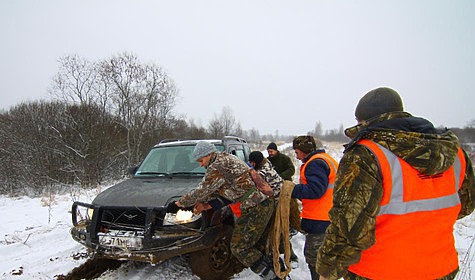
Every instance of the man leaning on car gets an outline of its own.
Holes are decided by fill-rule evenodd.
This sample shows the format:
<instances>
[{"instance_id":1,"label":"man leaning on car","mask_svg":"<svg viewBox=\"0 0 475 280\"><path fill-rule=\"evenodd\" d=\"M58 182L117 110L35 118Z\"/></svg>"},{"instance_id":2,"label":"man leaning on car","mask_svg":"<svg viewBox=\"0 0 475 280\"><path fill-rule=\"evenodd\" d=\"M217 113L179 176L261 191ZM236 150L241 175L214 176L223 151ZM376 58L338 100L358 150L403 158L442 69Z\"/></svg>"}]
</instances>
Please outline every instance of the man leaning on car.
<instances>
[{"instance_id":1,"label":"man leaning on car","mask_svg":"<svg viewBox=\"0 0 475 280\"><path fill-rule=\"evenodd\" d=\"M272 261L257 249L257 244L264 232L271 218L274 206L272 200L262 193L258 191L251 177L249 166L237 157L224 152L219 153L214 145L206 141L199 141L193 152L194 159L203 167L207 169L205 176L196 188L180 198L175 204L180 207L190 207L195 205L195 213L212 207L207 203L212 200L217 201L221 198L231 203L240 202L242 214L236 221L231 240L231 252L241 263L262 277L269 279L276 279ZM214 202L212 208L216 207ZM223 204L221 207L227 206Z\"/></svg>"}]
</instances>

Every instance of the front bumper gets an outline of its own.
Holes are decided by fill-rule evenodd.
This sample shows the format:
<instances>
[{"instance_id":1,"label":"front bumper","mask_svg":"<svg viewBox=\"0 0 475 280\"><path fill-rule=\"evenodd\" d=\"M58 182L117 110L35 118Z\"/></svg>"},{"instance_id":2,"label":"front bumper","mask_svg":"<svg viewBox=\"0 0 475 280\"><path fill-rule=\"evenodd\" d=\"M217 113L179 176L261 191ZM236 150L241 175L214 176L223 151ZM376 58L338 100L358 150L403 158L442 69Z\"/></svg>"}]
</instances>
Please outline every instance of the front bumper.
<instances>
[{"instance_id":1,"label":"front bumper","mask_svg":"<svg viewBox=\"0 0 475 280\"><path fill-rule=\"evenodd\" d=\"M163 207L143 209L139 211L145 216L140 219L141 226L121 223L117 223L112 226L110 222L106 223L105 218L108 210L94 205L79 202L75 202L72 208L73 218L73 226L70 231L72 238L92 251L97 257L101 257L120 260L130 260L146 262L156 264L176 256L202 250L211 247L224 230L223 222L209 222L217 219L215 214L212 219L207 219L208 215L204 214L199 220L190 224L163 226L163 219L166 209ZM77 207L85 207L89 209L94 209L94 213L87 222L80 222L76 216ZM128 211L124 207L123 211Z\"/></svg>"}]
</instances>

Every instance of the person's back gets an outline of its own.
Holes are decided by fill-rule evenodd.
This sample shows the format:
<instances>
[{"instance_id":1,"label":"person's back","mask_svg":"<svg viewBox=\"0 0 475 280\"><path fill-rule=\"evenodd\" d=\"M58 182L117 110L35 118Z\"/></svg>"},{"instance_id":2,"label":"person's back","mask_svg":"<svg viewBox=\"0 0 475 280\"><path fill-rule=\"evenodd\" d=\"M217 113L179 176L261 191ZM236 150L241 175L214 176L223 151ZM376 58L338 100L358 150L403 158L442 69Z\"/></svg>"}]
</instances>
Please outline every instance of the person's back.
<instances>
[{"instance_id":1,"label":"person's back","mask_svg":"<svg viewBox=\"0 0 475 280\"><path fill-rule=\"evenodd\" d=\"M353 139L347 146L339 167L335 183L334 206L330 212L331 224L327 230L327 234L318 254L317 271L327 279L337 279L345 275L362 279L453 279L458 271L457 253L454 246L453 227L456 219L469 214L473 211L474 182L472 165L467 156L459 147L457 138L450 130L439 131L428 121L404 112L399 95L390 89L380 88L365 95L357 106L356 116L360 123L346 130L346 135ZM343 262L334 263L335 255Z\"/></svg>"},{"instance_id":2,"label":"person's back","mask_svg":"<svg viewBox=\"0 0 475 280\"><path fill-rule=\"evenodd\" d=\"M283 183L283 179L273 167L268 159L264 158L263 154L259 151L252 151L249 156L249 162L253 167L271 187L273 191L273 196L277 199L282 188Z\"/></svg>"}]
</instances>

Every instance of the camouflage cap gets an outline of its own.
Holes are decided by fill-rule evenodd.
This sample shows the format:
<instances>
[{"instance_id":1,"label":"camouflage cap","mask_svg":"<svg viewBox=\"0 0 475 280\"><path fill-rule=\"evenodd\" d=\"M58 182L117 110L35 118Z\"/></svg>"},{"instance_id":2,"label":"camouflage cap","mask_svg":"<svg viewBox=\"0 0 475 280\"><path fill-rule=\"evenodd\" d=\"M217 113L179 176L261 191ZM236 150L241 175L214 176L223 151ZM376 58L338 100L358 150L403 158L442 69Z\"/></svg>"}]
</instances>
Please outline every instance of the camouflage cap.
<instances>
[{"instance_id":1,"label":"camouflage cap","mask_svg":"<svg viewBox=\"0 0 475 280\"><path fill-rule=\"evenodd\" d=\"M299 136L293 139L293 144L292 148L294 149L298 149L303 152L307 154L308 154L316 150L316 145L315 140L313 136L305 135L303 136Z\"/></svg>"}]
</instances>

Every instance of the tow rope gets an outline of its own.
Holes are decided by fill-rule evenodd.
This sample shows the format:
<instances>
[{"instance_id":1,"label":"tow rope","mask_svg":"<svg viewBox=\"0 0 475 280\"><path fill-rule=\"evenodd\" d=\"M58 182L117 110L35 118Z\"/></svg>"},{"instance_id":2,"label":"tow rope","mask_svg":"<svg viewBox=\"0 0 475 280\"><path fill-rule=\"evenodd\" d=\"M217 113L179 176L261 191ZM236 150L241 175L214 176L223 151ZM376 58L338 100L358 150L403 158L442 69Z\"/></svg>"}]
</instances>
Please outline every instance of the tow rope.
<instances>
[{"instance_id":1,"label":"tow rope","mask_svg":"<svg viewBox=\"0 0 475 280\"><path fill-rule=\"evenodd\" d=\"M282 188L280 194L273 227L271 233L271 242L274 269L276 276L283 280L291 272L290 258L290 237L289 228L291 226L301 232L300 223L300 211L298 208L298 203L290 197L295 184L290 181L285 180ZM279 261L280 255L279 248L282 239L284 250L284 262L286 269L281 272L281 265Z\"/></svg>"}]
</instances>

